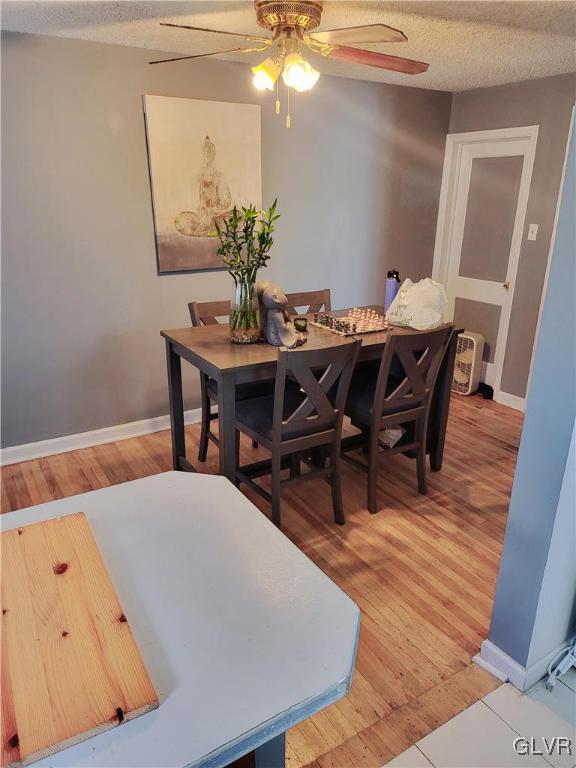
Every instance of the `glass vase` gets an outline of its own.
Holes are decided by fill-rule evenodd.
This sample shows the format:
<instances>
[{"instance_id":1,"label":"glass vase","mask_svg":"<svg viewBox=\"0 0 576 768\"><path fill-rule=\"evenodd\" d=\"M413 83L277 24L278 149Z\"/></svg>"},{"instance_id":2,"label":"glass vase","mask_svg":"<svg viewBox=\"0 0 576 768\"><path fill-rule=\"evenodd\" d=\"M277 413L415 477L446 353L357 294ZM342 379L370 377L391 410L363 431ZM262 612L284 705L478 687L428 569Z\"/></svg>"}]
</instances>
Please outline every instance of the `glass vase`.
<instances>
[{"instance_id":1,"label":"glass vase","mask_svg":"<svg viewBox=\"0 0 576 768\"><path fill-rule=\"evenodd\" d=\"M260 338L260 331L258 297L255 288L255 281L244 277L237 279L230 317L230 335L232 343L247 344L257 342Z\"/></svg>"}]
</instances>

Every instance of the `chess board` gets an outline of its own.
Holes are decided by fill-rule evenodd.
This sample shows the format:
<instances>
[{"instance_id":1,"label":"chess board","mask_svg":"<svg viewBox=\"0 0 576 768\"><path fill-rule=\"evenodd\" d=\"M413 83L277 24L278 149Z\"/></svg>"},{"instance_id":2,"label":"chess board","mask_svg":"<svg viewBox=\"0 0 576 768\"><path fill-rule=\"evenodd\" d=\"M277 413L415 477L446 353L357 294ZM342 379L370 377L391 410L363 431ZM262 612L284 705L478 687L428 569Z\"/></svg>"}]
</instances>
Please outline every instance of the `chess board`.
<instances>
[{"instance_id":1,"label":"chess board","mask_svg":"<svg viewBox=\"0 0 576 768\"><path fill-rule=\"evenodd\" d=\"M311 325L322 328L341 336L352 336L383 331L389 327L384 314L372 309L364 309L354 308L345 316L334 316L328 313L315 313L313 320L309 321Z\"/></svg>"}]
</instances>

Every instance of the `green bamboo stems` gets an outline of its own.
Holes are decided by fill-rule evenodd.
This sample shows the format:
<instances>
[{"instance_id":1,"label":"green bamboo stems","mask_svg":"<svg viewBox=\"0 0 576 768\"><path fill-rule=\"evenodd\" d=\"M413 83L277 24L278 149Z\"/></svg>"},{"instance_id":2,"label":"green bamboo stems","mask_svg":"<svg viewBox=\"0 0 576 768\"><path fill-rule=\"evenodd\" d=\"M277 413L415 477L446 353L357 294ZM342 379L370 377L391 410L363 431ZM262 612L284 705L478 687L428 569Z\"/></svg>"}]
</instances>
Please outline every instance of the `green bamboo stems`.
<instances>
[{"instance_id":1,"label":"green bamboo stems","mask_svg":"<svg viewBox=\"0 0 576 768\"><path fill-rule=\"evenodd\" d=\"M222 257L235 284L235 298L230 318L230 328L232 340L242 344L258 340L260 336L258 303L255 291L255 286L258 269L266 266L270 257L269 253L274 241L272 235L275 229L275 223L280 215L276 213L277 201L266 211L258 210L252 205L238 209L235 205L230 215L221 223L215 222L216 231L220 242L218 253Z\"/></svg>"}]
</instances>

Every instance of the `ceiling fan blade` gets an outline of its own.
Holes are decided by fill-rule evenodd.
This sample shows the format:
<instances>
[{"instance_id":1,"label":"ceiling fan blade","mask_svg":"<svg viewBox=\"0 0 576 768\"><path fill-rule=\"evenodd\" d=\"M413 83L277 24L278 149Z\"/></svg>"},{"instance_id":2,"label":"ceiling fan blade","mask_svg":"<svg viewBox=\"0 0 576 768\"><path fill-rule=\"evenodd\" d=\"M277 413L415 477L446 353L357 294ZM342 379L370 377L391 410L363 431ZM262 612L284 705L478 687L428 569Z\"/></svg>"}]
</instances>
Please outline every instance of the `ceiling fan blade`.
<instances>
[{"instance_id":1,"label":"ceiling fan blade","mask_svg":"<svg viewBox=\"0 0 576 768\"><path fill-rule=\"evenodd\" d=\"M221 54L234 53L232 52L238 53L242 52L245 53L265 50L265 47L252 48L240 47L226 50L193 55L181 56L160 60L149 61L150 64L168 63L183 60L188 60L198 58L213 56Z\"/></svg>"},{"instance_id":2,"label":"ceiling fan blade","mask_svg":"<svg viewBox=\"0 0 576 768\"><path fill-rule=\"evenodd\" d=\"M315 32L310 35L315 41L331 45L346 44L377 43L404 42L408 39L402 31L393 28L383 24L367 25Z\"/></svg>"},{"instance_id":3,"label":"ceiling fan blade","mask_svg":"<svg viewBox=\"0 0 576 768\"><path fill-rule=\"evenodd\" d=\"M417 61L376 52L338 45L330 49L326 55L331 58L408 74L413 75L425 72L429 69L429 64Z\"/></svg>"},{"instance_id":4,"label":"ceiling fan blade","mask_svg":"<svg viewBox=\"0 0 576 768\"><path fill-rule=\"evenodd\" d=\"M160 22L160 25L163 26L196 31L206 32L210 33L243 38L247 40L269 44L272 42L269 38L247 34L230 32L229 31L217 30L209 28L204 28L188 25L179 24L168 22Z\"/></svg>"}]
</instances>

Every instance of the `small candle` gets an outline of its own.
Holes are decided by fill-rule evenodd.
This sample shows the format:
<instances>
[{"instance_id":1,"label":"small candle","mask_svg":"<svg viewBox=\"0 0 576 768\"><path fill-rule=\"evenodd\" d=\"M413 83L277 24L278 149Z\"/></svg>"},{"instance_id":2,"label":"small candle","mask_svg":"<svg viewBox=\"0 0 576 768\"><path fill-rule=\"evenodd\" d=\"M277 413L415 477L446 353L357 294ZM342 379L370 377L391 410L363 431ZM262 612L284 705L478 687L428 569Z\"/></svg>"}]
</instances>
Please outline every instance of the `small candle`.
<instances>
[{"instance_id":1,"label":"small candle","mask_svg":"<svg viewBox=\"0 0 576 768\"><path fill-rule=\"evenodd\" d=\"M294 321L294 325L297 331L302 332L306 332L307 330L307 326L308 322L306 318L295 318Z\"/></svg>"}]
</instances>

